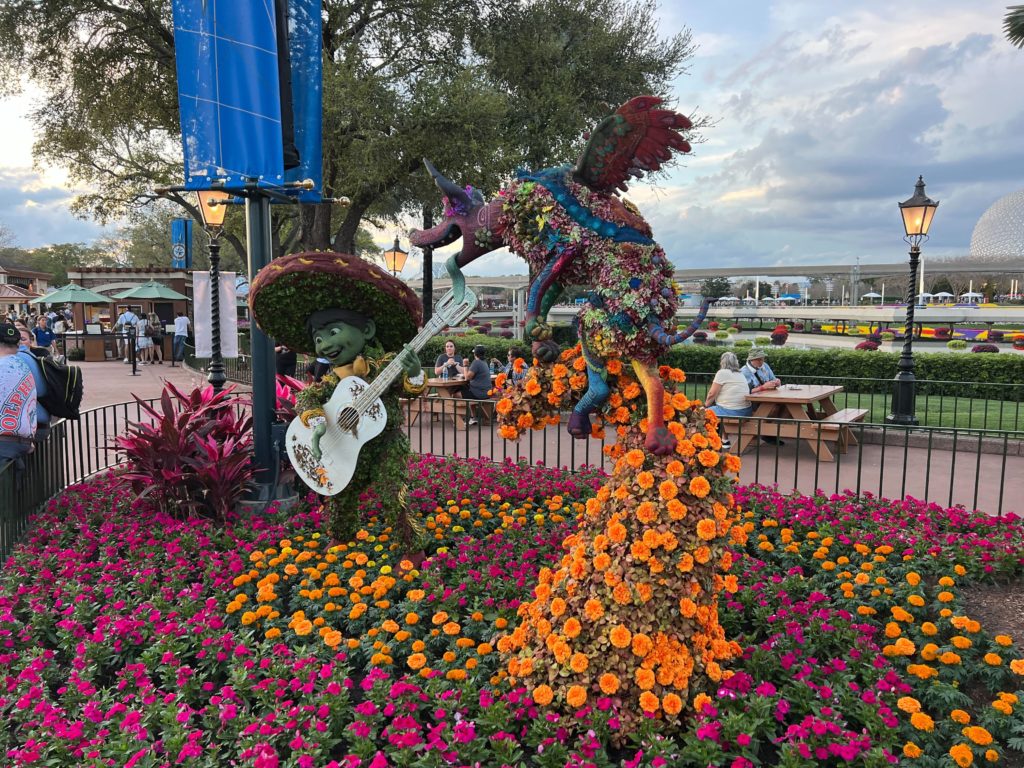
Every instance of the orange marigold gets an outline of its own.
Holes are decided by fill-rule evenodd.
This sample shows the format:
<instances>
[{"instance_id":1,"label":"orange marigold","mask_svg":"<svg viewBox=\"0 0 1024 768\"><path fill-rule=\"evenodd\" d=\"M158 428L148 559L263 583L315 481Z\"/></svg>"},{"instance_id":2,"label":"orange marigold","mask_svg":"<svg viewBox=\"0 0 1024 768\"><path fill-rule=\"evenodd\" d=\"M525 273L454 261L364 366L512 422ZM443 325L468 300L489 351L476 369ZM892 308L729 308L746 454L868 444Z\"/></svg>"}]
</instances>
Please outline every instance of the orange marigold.
<instances>
[{"instance_id":1,"label":"orange marigold","mask_svg":"<svg viewBox=\"0 0 1024 768\"><path fill-rule=\"evenodd\" d=\"M641 694L639 701L641 707L643 711L651 713L656 712L660 706L660 702L658 697L649 691L646 691Z\"/></svg>"},{"instance_id":2,"label":"orange marigold","mask_svg":"<svg viewBox=\"0 0 1024 768\"><path fill-rule=\"evenodd\" d=\"M573 639L579 636L582 627L580 621L574 617L570 617L563 626L563 632L567 638Z\"/></svg>"},{"instance_id":3,"label":"orange marigold","mask_svg":"<svg viewBox=\"0 0 1024 768\"><path fill-rule=\"evenodd\" d=\"M698 498L704 498L710 493L711 487L707 479L702 476L692 478L689 484L689 489L690 493Z\"/></svg>"},{"instance_id":4,"label":"orange marigold","mask_svg":"<svg viewBox=\"0 0 1024 768\"><path fill-rule=\"evenodd\" d=\"M642 466L645 459L645 455L644 452L638 449L634 449L627 452L624 457L628 465L634 469L638 469Z\"/></svg>"},{"instance_id":5,"label":"orange marigold","mask_svg":"<svg viewBox=\"0 0 1024 768\"><path fill-rule=\"evenodd\" d=\"M604 614L604 608L599 600L592 598L587 600L584 606L584 615L592 622L600 619Z\"/></svg>"},{"instance_id":6,"label":"orange marigold","mask_svg":"<svg viewBox=\"0 0 1024 768\"><path fill-rule=\"evenodd\" d=\"M611 695L617 692L620 686L619 678L614 673L604 673L599 678L598 683L601 691L607 695Z\"/></svg>"},{"instance_id":7,"label":"orange marigold","mask_svg":"<svg viewBox=\"0 0 1024 768\"><path fill-rule=\"evenodd\" d=\"M667 714L672 715L676 715L680 713L682 709L682 701L680 697L673 693L669 693L662 698L661 703L662 707Z\"/></svg>"},{"instance_id":8,"label":"orange marigold","mask_svg":"<svg viewBox=\"0 0 1024 768\"><path fill-rule=\"evenodd\" d=\"M595 569L601 571L605 570L611 565L611 557L605 552L600 552L593 558L593 564Z\"/></svg>"},{"instance_id":9,"label":"orange marigold","mask_svg":"<svg viewBox=\"0 0 1024 768\"><path fill-rule=\"evenodd\" d=\"M585 654L577 652L573 654L570 660L570 669L576 673L581 673L586 671L589 666L589 659Z\"/></svg>"},{"instance_id":10,"label":"orange marigold","mask_svg":"<svg viewBox=\"0 0 1024 768\"><path fill-rule=\"evenodd\" d=\"M717 529L714 519L704 518L697 523L696 530L698 537L705 541L709 541L715 538Z\"/></svg>"},{"instance_id":11,"label":"orange marigold","mask_svg":"<svg viewBox=\"0 0 1024 768\"><path fill-rule=\"evenodd\" d=\"M512 401L506 398L503 398L497 402L495 408L497 412L501 415L506 415L512 410L513 406Z\"/></svg>"},{"instance_id":12,"label":"orange marigold","mask_svg":"<svg viewBox=\"0 0 1024 768\"><path fill-rule=\"evenodd\" d=\"M678 488L674 482L670 480L664 480L659 486L659 493L662 499L666 500L673 500L678 494Z\"/></svg>"},{"instance_id":13,"label":"orange marigold","mask_svg":"<svg viewBox=\"0 0 1024 768\"><path fill-rule=\"evenodd\" d=\"M647 656L653 648L653 642L646 634L640 633L635 633L632 639L631 646L633 654L642 658Z\"/></svg>"},{"instance_id":14,"label":"orange marigold","mask_svg":"<svg viewBox=\"0 0 1024 768\"><path fill-rule=\"evenodd\" d=\"M654 478L652 473L644 471L637 474L637 483L641 489L648 489L652 487L654 483Z\"/></svg>"},{"instance_id":15,"label":"orange marigold","mask_svg":"<svg viewBox=\"0 0 1024 768\"><path fill-rule=\"evenodd\" d=\"M677 499L673 499L668 502L667 507L670 517L674 520L679 520L685 517L687 513L687 507Z\"/></svg>"},{"instance_id":16,"label":"orange marigold","mask_svg":"<svg viewBox=\"0 0 1024 768\"><path fill-rule=\"evenodd\" d=\"M619 624L612 628L609 634L609 638L613 646L620 648L625 648L629 646L631 641L632 635L628 628L621 624Z\"/></svg>"},{"instance_id":17,"label":"orange marigold","mask_svg":"<svg viewBox=\"0 0 1024 768\"><path fill-rule=\"evenodd\" d=\"M532 696L535 703L544 706L550 704L554 696L553 691L550 686L543 684L534 689Z\"/></svg>"},{"instance_id":18,"label":"orange marigold","mask_svg":"<svg viewBox=\"0 0 1024 768\"><path fill-rule=\"evenodd\" d=\"M702 450L697 456L699 463L706 467L712 467L717 465L719 461L719 455L717 452L709 450Z\"/></svg>"},{"instance_id":19,"label":"orange marigold","mask_svg":"<svg viewBox=\"0 0 1024 768\"><path fill-rule=\"evenodd\" d=\"M626 528L620 523L617 521L608 525L607 534L610 540L615 543L620 543L624 541L627 534Z\"/></svg>"},{"instance_id":20,"label":"orange marigold","mask_svg":"<svg viewBox=\"0 0 1024 768\"><path fill-rule=\"evenodd\" d=\"M420 653L414 653L407 658L407 665L414 670L418 670L425 666L427 660L424 654Z\"/></svg>"},{"instance_id":21,"label":"orange marigold","mask_svg":"<svg viewBox=\"0 0 1024 768\"><path fill-rule=\"evenodd\" d=\"M644 501L637 507L636 514L637 518L640 522L647 523L654 522L657 518L657 508L651 501Z\"/></svg>"},{"instance_id":22,"label":"orange marigold","mask_svg":"<svg viewBox=\"0 0 1024 768\"><path fill-rule=\"evenodd\" d=\"M583 686L575 685L570 687L566 695L566 700L569 705L575 708L581 708L586 703L587 697L586 689Z\"/></svg>"}]
</instances>

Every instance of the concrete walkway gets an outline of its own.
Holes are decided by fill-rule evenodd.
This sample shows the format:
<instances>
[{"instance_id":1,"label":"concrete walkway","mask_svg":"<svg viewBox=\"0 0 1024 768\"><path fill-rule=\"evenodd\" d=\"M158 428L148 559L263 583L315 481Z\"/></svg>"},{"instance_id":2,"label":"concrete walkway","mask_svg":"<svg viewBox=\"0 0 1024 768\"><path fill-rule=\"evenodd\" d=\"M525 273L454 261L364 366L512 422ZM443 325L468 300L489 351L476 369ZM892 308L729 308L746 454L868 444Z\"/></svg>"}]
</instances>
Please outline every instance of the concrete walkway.
<instances>
[{"instance_id":1,"label":"concrete walkway","mask_svg":"<svg viewBox=\"0 0 1024 768\"><path fill-rule=\"evenodd\" d=\"M82 409L86 410L110 404L132 401L132 393L144 399L160 397L166 380L180 389L190 389L205 383L204 377L186 369L176 363L173 367L166 360L163 365L141 365L137 367L137 375L132 376L132 367L119 361L95 362L82 362L70 361L82 369L84 391Z\"/></svg>"}]
</instances>

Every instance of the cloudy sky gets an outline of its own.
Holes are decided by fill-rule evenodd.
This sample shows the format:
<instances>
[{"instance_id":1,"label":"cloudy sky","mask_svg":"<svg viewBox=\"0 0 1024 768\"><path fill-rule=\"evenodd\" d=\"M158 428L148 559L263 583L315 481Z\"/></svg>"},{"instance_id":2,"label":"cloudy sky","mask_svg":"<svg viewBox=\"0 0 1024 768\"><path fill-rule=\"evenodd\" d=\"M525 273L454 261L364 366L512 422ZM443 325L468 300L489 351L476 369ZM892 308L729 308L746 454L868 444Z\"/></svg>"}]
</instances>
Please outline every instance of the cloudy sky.
<instances>
[{"instance_id":1,"label":"cloudy sky","mask_svg":"<svg viewBox=\"0 0 1024 768\"><path fill-rule=\"evenodd\" d=\"M700 47L688 74L677 79L673 96L680 112L700 111L716 120L704 143L654 186L634 185L629 196L640 205L670 257L679 267L767 265L896 261L905 257L896 202L911 196L917 176L923 173L930 197L941 201L926 254L965 255L976 219L999 197L1024 187L1024 52L1010 47L1000 32L1006 1L909 0L901 4L868 0L844 4L789 0L728 0L716 3L673 0L662 3L660 32L666 35L689 25ZM0 132L0 220L25 248L57 241L89 241L100 233L98 226L75 219L66 208L71 195L60 169L32 169L30 153L32 135L24 99L2 103L6 118ZM478 261L470 271L482 274L523 272L522 261L498 252ZM415 253L405 273L419 269ZM382 245L394 234L382 233Z\"/></svg>"}]
</instances>

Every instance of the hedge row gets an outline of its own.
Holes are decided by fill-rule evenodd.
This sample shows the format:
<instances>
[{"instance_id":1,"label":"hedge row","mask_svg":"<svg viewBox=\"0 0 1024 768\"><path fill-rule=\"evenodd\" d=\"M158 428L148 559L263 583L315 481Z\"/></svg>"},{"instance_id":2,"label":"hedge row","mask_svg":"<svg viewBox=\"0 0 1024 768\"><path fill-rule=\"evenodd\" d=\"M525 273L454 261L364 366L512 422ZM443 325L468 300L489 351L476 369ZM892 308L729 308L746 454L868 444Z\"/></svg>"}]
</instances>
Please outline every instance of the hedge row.
<instances>
[{"instance_id":1,"label":"hedge row","mask_svg":"<svg viewBox=\"0 0 1024 768\"><path fill-rule=\"evenodd\" d=\"M915 375L919 382L949 382L919 384L918 393L1020 401L1024 400L1024 356L1011 354L985 355L969 355L942 353L914 353ZM848 392L888 392L897 370L898 354L887 352L859 352L843 350L793 350L770 348L766 350L773 371L784 381L787 377L840 378ZM673 349L663 361L691 372L715 372L724 348L699 345L682 345ZM1002 384L1018 385L1013 387L987 386Z\"/></svg>"},{"instance_id":2,"label":"hedge row","mask_svg":"<svg viewBox=\"0 0 1024 768\"><path fill-rule=\"evenodd\" d=\"M914 355L919 394L944 395L1024 402L1024 356L1012 354L974 355L923 352ZM890 392L897 369L898 354L887 352L859 352L848 350L802 350L768 347L766 351L773 371L784 381L789 377L798 377L807 384L818 378L824 383L838 378L848 392ZM504 362L511 347L518 346L528 353L529 344L487 335L471 333L463 337L436 336L426 344L419 355L425 368L431 366L449 338L455 341L458 355L471 358L474 345L481 344L487 349L486 359L496 358ZM677 345L662 361L693 373L714 373L718 368L721 354L733 347L695 344ZM745 360L745 349L738 349L740 363Z\"/></svg>"}]
</instances>

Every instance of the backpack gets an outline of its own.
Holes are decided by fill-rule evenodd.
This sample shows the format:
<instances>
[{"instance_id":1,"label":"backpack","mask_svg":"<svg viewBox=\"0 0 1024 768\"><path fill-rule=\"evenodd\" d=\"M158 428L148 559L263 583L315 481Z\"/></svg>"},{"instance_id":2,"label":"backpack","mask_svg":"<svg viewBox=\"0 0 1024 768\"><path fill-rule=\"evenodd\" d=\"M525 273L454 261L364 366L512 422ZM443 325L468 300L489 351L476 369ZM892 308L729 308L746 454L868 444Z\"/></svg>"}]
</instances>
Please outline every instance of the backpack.
<instances>
[{"instance_id":1,"label":"backpack","mask_svg":"<svg viewBox=\"0 0 1024 768\"><path fill-rule=\"evenodd\" d=\"M80 415L80 407L83 396L83 383L80 367L55 361L43 348L32 348L31 352L39 364L47 391L45 395L38 398L40 402L52 417L61 417L78 421Z\"/></svg>"}]
</instances>

